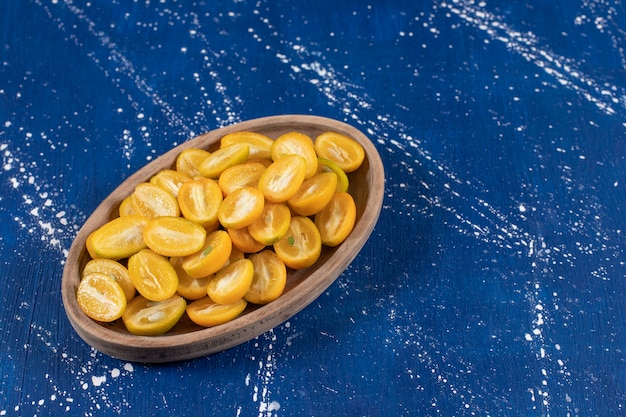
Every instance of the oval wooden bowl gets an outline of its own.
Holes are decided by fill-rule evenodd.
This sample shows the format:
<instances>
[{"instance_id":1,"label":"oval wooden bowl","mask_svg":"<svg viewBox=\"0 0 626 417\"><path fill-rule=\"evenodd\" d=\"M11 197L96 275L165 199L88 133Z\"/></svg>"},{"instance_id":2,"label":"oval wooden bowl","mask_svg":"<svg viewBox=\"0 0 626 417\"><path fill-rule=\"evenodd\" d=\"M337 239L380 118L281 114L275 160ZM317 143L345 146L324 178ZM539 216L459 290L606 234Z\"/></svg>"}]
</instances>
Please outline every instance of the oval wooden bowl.
<instances>
[{"instance_id":1,"label":"oval wooden bowl","mask_svg":"<svg viewBox=\"0 0 626 417\"><path fill-rule=\"evenodd\" d=\"M344 123L323 117L299 115L285 115L256 119L221 128L202 135L183 143L150 163L132 175L116 188L96 209L81 228L70 249L62 277L62 299L67 316L72 326L83 340L101 352L123 360L147 363L162 363L196 358L224 350L249 340L282 323L308 305L326 290L355 258L369 237L378 219L382 205L384 189L384 170L379 154L370 140L358 130ZM146 181L160 170L173 167L177 156L182 150L193 147L214 150L219 146L220 139L227 133L246 130L258 132L274 138L289 131L298 131L307 134L313 138L325 131L334 131L345 134L356 140L364 147L366 155L364 163L358 170L350 174L350 192L356 201L357 219L353 231L342 244L334 248L324 248L318 261L311 267L297 271L289 270L285 291L278 299L264 306L249 306L242 315L230 322L211 328L198 327L184 315L180 322L165 335L153 337L131 335L120 320L112 323L99 323L87 317L78 307L76 295L82 269L90 259L85 247L85 241L90 233L108 221L116 217L119 205L124 198L132 193L137 184Z\"/></svg>"}]
</instances>

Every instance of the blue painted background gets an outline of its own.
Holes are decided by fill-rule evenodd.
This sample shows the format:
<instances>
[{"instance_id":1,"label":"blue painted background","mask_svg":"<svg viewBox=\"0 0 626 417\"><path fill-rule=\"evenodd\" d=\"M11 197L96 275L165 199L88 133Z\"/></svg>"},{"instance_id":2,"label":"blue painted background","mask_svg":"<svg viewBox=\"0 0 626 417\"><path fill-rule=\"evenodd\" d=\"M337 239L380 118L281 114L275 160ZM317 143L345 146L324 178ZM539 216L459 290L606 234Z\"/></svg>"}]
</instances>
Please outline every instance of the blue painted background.
<instances>
[{"instance_id":1,"label":"blue painted background","mask_svg":"<svg viewBox=\"0 0 626 417\"><path fill-rule=\"evenodd\" d=\"M264 1L95 1L31 0L0 3L0 245L3 283L0 298L0 415L374 416L617 416L626 414L626 337L623 330L626 302L624 239L626 168L626 20L620 0L507 1ZM377 228L357 259L319 299L287 322L243 345L205 358L168 365L148 366L115 360L90 348L71 329L61 305L60 283L65 257L78 229L94 208L124 179L152 159L199 133L255 117L291 113L314 114L345 121L365 132L377 146L387 170L385 201Z\"/></svg>"}]
</instances>

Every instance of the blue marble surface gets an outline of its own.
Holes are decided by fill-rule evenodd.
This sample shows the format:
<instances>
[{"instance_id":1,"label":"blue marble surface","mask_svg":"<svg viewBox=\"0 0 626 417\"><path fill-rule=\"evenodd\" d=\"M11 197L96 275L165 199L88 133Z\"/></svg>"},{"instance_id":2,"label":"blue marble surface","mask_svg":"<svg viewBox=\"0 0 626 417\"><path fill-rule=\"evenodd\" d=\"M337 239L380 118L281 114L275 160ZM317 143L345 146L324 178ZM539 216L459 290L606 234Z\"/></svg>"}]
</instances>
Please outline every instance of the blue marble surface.
<instances>
[{"instance_id":1,"label":"blue marble surface","mask_svg":"<svg viewBox=\"0 0 626 417\"><path fill-rule=\"evenodd\" d=\"M311 416L626 416L626 335L623 330L626 305L624 237L626 169L626 16L619 0L437 1L209 1L31 0L0 3L0 251L2 255L0 416L80 415ZM285 113L315 114L345 121L366 133L377 146L387 170L385 200L379 223L360 255L321 297L287 322L245 344L205 358L167 365L142 365L113 359L90 348L72 331L61 304L60 283L65 257L75 235L92 210L126 177L159 155L195 135L247 119Z\"/></svg>"}]
</instances>

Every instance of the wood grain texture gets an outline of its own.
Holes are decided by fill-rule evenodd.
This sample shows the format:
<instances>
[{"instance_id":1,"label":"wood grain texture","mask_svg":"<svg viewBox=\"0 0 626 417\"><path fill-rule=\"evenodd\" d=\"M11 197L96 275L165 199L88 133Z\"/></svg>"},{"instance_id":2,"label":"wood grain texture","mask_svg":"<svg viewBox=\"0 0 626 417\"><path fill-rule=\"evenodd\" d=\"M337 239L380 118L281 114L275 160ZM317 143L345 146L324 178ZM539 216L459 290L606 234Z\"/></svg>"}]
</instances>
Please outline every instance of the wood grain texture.
<instances>
[{"instance_id":1,"label":"wood grain texture","mask_svg":"<svg viewBox=\"0 0 626 417\"><path fill-rule=\"evenodd\" d=\"M167 152L132 175L116 188L96 209L83 225L70 249L62 278L62 298L67 317L75 330L85 342L104 353L125 360L148 363L160 363L191 359L224 350L249 340L280 324L307 306L328 288L357 255L369 237L377 221L382 206L384 190L384 169L379 155L374 145L363 133L351 126L341 122L323 117L299 115L282 115L251 120L215 130L192 139ZM288 272L287 284L283 295L273 302L263 306L250 305L244 313L233 321L211 328L203 328L194 324L186 316L167 334L155 337L137 336L130 334L120 321L104 324L89 319L79 308L76 301L76 292L80 279L80 271L90 258L85 248L85 242L88 235L110 219L117 217L117 209L121 201L133 191L136 185L147 180L162 169L173 167L177 156L183 150L194 146L212 151L218 147L221 137L230 132L243 130L259 132L273 138L290 131L297 131L307 134L313 138L325 131L334 131L348 135L359 142L365 148L366 158L361 167L350 175L350 192L355 199L357 214L355 226L349 237L336 248L324 248L320 257L314 265L306 269Z\"/></svg>"}]
</instances>

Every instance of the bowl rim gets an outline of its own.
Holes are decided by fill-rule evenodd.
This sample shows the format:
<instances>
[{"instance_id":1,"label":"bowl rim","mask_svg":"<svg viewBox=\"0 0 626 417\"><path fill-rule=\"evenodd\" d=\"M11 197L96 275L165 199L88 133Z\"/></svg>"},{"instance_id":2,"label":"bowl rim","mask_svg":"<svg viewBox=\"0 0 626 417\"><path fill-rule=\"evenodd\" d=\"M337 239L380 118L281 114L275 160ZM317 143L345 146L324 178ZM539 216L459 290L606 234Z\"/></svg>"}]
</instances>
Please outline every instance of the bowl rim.
<instances>
[{"instance_id":1,"label":"bowl rim","mask_svg":"<svg viewBox=\"0 0 626 417\"><path fill-rule=\"evenodd\" d=\"M68 319L76 332L87 344L110 356L135 362L158 363L191 359L222 351L248 341L282 323L303 309L318 297L340 276L362 249L375 227L382 208L385 184L384 168L378 151L369 138L356 128L341 121L320 116L302 115L277 115L258 118L236 123L209 131L179 144L133 173L113 190L96 208L79 230L69 250L64 267L61 285L63 305ZM276 300L218 326L196 330L191 332L156 336L140 336L122 333L88 318L77 305L75 291L80 280L80 262L86 255L85 243L88 235L103 223L99 215L106 214L110 217L121 201L121 191L148 179L166 165L173 166L176 158L182 150L193 147L209 148L216 143L227 133L246 130L265 130L261 126L278 126L296 131L304 126L346 134L356 140L364 147L366 161L368 165L367 180L370 185L362 215L357 221L352 232L344 242L335 248L329 258L335 261L329 274L322 268L316 268L309 277L297 284L298 290L286 292Z\"/></svg>"}]
</instances>

